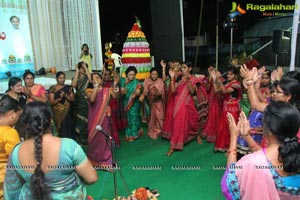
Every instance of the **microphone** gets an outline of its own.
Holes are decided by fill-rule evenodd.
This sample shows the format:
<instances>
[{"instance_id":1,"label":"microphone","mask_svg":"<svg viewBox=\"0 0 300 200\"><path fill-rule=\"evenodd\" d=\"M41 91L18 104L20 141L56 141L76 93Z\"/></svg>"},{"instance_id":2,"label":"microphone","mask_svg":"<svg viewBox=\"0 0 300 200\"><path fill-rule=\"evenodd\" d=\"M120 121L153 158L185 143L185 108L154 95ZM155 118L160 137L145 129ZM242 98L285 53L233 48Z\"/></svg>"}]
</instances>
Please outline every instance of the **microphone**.
<instances>
[{"instance_id":1,"label":"microphone","mask_svg":"<svg viewBox=\"0 0 300 200\"><path fill-rule=\"evenodd\" d=\"M96 130L102 133L107 137L105 138L110 138L108 139L112 140L112 136L111 136L106 132L104 131L100 125L97 125L96 128Z\"/></svg>"}]
</instances>

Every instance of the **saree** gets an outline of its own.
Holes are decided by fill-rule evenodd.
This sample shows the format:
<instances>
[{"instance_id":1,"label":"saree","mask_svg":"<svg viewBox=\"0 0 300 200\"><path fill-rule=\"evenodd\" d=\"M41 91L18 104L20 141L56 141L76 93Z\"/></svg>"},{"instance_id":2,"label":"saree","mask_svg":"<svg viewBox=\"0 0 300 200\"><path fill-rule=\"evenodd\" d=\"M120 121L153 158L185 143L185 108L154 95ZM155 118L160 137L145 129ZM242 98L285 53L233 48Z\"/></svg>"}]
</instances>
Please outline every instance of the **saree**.
<instances>
[{"instance_id":1,"label":"saree","mask_svg":"<svg viewBox=\"0 0 300 200\"><path fill-rule=\"evenodd\" d=\"M172 125L173 115L175 99L176 94L172 92L170 87L172 87L169 84L169 88L167 92L167 98L165 114L163 127L162 132L162 137L169 140L171 137Z\"/></svg>"},{"instance_id":2,"label":"saree","mask_svg":"<svg viewBox=\"0 0 300 200\"><path fill-rule=\"evenodd\" d=\"M109 102L109 105L111 109L112 123L113 130L112 133L112 137L115 139L116 143L116 144L120 144L120 141L118 133L119 130L124 130L127 125L126 117L122 101L120 91L119 94L118 98L111 98ZM114 81L110 81L103 83L103 87L106 87L111 89L109 90L113 90Z\"/></svg>"},{"instance_id":3,"label":"saree","mask_svg":"<svg viewBox=\"0 0 300 200\"><path fill-rule=\"evenodd\" d=\"M243 91L242 98L240 101L240 105L241 109L245 114L247 116L249 115L251 110L251 106L249 101L247 92Z\"/></svg>"},{"instance_id":4,"label":"saree","mask_svg":"<svg viewBox=\"0 0 300 200\"><path fill-rule=\"evenodd\" d=\"M218 130L218 125L220 120L221 106L222 106L221 101L221 95L218 91L217 94L214 89L213 80L211 79L209 83L208 98L208 114L207 123L205 127L202 132L202 136L205 138L207 142L212 142L212 143L216 141L216 138Z\"/></svg>"},{"instance_id":5,"label":"saree","mask_svg":"<svg viewBox=\"0 0 300 200\"><path fill-rule=\"evenodd\" d=\"M15 145L19 143L20 141L18 133L15 129L9 126L0 126L0 199L3 199L3 185L6 172L6 167L8 159L8 157L12 151Z\"/></svg>"},{"instance_id":6,"label":"saree","mask_svg":"<svg viewBox=\"0 0 300 200\"><path fill-rule=\"evenodd\" d=\"M199 116L199 130L201 130L201 131L205 128L207 123L208 109L208 95L206 89L207 79L205 78L199 77L195 77L196 91L196 96L194 96L195 103Z\"/></svg>"},{"instance_id":7,"label":"saree","mask_svg":"<svg viewBox=\"0 0 300 200\"><path fill-rule=\"evenodd\" d=\"M54 169L46 173L45 174L45 181L50 191L52 200L69 199L77 199L82 200L86 199L86 190L85 185L81 179L77 174L74 168L86 161L87 157L82 149L74 140L67 138L61 138L61 147L58 164L52 168ZM30 183L32 173L25 171L22 167L19 162L18 154L21 145L17 145L13 151L9 159L7 166L7 173L5 179L4 187L4 191L5 199L14 199L23 200L34 199L31 194Z\"/></svg>"},{"instance_id":8,"label":"saree","mask_svg":"<svg viewBox=\"0 0 300 200\"><path fill-rule=\"evenodd\" d=\"M89 120L88 125L88 150L87 154L89 159L94 166L108 165L112 164L111 143L102 132L96 130L96 126L99 125L102 127L103 131L111 135L112 131L111 115L110 106L109 108L110 95L109 88L104 87L97 92L95 102L88 102L88 116ZM88 88L87 92L92 89Z\"/></svg>"},{"instance_id":9,"label":"saree","mask_svg":"<svg viewBox=\"0 0 300 200\"><path fill-rule=\"evenodd\" d=\"M255 109L252 109L248 117L249 122L251 130L250 131L251 136L255 142L259 145L263 145L263 147L266 147L265 141L266 143L266 138L264 137L263 126L263 112L260 112ZM252 152L248 144L244 138L240 136L238 138L237 147L237 151L241 156ZM265 96L270 93L268 87L262 87L261 89L260 87L260 92ZM270 98L268 96L266 99L266 103L270 102Z\"/></svg>"},{"instance_id":10,"label":"saree","mask_svg":"<svg viewBox=\"0 0 300 200\"><path fill-rule=\"evenodd\" d=\"M142 84L136 79L128 82L127 83L125 78L121 78L120 82L120 86L123 88L127 89L127 93L123 96L123 104L125 109L128 125L125 129L125 139L128 140L132 140L137 139L143 134L143 130L141 126L141 110L140 112L141 104L137 97L134 97L135 90L142 89Z\"/></svg>"},{"instance_id":11,"label":"saree","mask_svg":"<svg viewBox=\"0 0 300 200\"><path fill-rule=\"evenodd\" d=\"M263 118L263 113L256 110L252 110L248 118L251 130L250 131L251 136L256 143L260 145L263 137L263 122L262 124ZM251 153L250 147L249 146L245 139L241 136L239 134L237 144L237 152L243 155L250 153Z\"/></svg>"},{"instance_id":12,"label":"saree","mask_svg":"<svg viewBox=\"0 0 300 200\"><path fill-rule=\"evenodd\" d=\"M226 151L229 146L230 140L230 133L228 125L227 114L228 112L231 113L236 123L237 123L240 112L240 106L239 102L241 98L242 94L241 93L241 86L239 82L237 81L230 81L232 82L226 84L224 88L232 88L235 90L231 93L223 94L223 102L220 121L219 124L218 131L215 144L215 150L218 151Z\"/></svg>"},{"instance_id":13,"label":"saree","mask_svg":"<svg viewBox=\"0 0 300 200\"><path fill-rule=\"evenodd\" d=\"M34 84L30 89L31 93L36 96L40 97L44 94L47 94L47 92L45 88L40 84ZM35 100L29 97L27 97L27 102L31 102L35 101ZM27 87L25 86L22 87L22 92L24 92L24 87Z\"/></svg>"},{"instance_id":14,"label":"saree","mask_svg":"<svg viewBox=\"0 0 300 200\"><path fill-rule=\"evenodd\" d=\"M199 114L195 106L193 96L191 95L187 85L188 83L182 80L180 80L177 87L175 92L175 96L172 119L172 127L170 141L170 148L176 150L182 150L185 143L186 143L193 139L198 135L199 129ZM196 86L197 78L193 77L192 76L191 81L193 86Z\"/></svg>"},{"instance_id":15,"label":"saree","mask_svg":"<svg viewBox=\"0 0 300 200\"><path fill-rule=\"evenodd\" d=\"M147 133L149 137L153 139L157 139L158 136L160 136L163 128L165 112L166 92L166 88L165 84L161 78L158 78L158 79L154 81L149 77L144 80L144 92L148 94L147 99L149 100L150 108L150 120L148 126L148 131ZM154 93L155 95L156 89L160 94L159 96L155 96Z\"/></svg>"},{"instance_id":16,"label":"saree","mask_svg":"<svg viewBox=\"0 0 300 200\"><path fill-rule=\"evenodd\" d=\"M76 139L75 134L73 116L73 103L69 101L68 101L64 96L60 102L56 104L51 106L51 107L53 114L53 118L56 128L59 137L65 137L69 138ZM69 95L70 94L72 93L72 87L68 85L64 85L60 90L57 90L55 86L51 86L49 89L49 93L53 93L54 95L54 99L60 98L60 94L62 91Z\"/></svg>"},{"instance_id":17,"label":"saree","mask_svg":"<svg viewBox=\"0 0 300 200\"><path fill-rule=\"evenodd\" d=\"M77 135L78 139L80 143L86 145L88 136L87 131L87 124L88 120L87 118L88 106L88 102L86 94L86 88L88 84L88 80L87 76L83 76L82 78L78 79L77 85L75 89L76 89L74 105L74 109L75 127L75 131Z\"/></svg>"},{"instance_id":18,"label":"saree","mask_svg":"<svg viewBox=\"0 0 300 200\"><path fill-rule=\"evenodd\" d=\"M261 150L254 153L246 155L237 162L232 164L228 166L222 178L221 185L222 191L224 195L227 200L248 199L280 200L290 199L291 200L295 200L300 198L300 185L299 187L300 175L295 175L286 177L282 177L278 174L277 170L281 170L277 167L272 165L271 161L268 161L265 155L264 150Z\"/></svg>"}]
</instances>

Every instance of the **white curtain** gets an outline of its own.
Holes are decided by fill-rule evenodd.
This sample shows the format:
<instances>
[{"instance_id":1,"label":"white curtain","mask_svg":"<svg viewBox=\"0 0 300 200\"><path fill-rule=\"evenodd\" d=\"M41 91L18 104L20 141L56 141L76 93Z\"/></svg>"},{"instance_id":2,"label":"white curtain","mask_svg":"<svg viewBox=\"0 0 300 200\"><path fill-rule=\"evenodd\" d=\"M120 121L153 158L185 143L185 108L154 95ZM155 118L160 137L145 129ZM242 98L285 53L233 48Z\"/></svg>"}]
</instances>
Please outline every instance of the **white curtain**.
<instances>
[{"instance_id":1,"label":"white curtain","mask_svg":"<svg viewBox=\"0 0 300 200\"><path fill-rule=\"evenodd\" d=\"M291 71L295 70L295 66L296 48L298 32L299 18L299 9L296 9L294 11L293 21L292 32L291 49L291 56L290 67L290 71ZM298 8L299 4L300 4L300 0L296 0L295 3L295 7Z\"/></svg>"},{"instance_id":2,"label":"white curtain","mask_svg":"<svg viewBox=\"0 0 300 200\"><path fill-rule=\"evenodd\" d=\"M87 43L93 56L92 63L94 69L101 69L102 55L99 12L98 5L98 1L94 0L43 0L27 0L28 4L32 34L33 46L35 57L36 69L43 67L47 68L56 67L57 71L61 70L66 71L66 70L75 69L75 65L79 62L79 56L81 52L81 45Z\"/></svg>"}]
</instances>

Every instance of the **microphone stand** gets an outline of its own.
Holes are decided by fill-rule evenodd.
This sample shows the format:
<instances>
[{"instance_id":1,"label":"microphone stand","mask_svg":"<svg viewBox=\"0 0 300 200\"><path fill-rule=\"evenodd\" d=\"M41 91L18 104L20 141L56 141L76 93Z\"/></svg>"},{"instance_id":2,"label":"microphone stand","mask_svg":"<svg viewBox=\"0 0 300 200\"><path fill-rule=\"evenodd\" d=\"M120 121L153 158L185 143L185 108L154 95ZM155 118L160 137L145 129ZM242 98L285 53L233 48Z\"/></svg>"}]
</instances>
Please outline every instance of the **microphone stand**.
<instances>
[{"instance_id":1,"label":"microphone stand","mask_svg":"<svg viewBox=\"0 0 300 200\"><path fill-rule=\"evenodd\" d=\"M108 135L103 129L97 131L101 132L106 137L106 141L110 141L110 147L112 158L112 169L114 185L114 192L115 200L118 200L117 184L117 180L116 171L117 169L121 177L127 193L129 197L130 195L130 193L127 185L123 175L121 171L120 165L119 167L115 158L115 141L112 136Z\"/></svg>"}]
</instances>

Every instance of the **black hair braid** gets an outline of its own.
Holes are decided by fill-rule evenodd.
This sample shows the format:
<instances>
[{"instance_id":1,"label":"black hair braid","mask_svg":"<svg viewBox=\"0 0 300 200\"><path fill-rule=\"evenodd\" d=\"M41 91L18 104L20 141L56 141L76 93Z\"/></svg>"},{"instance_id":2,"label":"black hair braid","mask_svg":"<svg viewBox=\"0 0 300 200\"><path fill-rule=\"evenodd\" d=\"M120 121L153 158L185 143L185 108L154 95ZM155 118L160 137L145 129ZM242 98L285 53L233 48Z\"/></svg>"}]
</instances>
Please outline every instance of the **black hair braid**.
<instances>
[{"instance_id":1,"label":"black hair braid","mask_svg":"<svg viewBox=\"0 0 300 200\"><path fill-rule=\"evenodd\" d=\"M283 165L283 169L285 172L292 173L299 173L300 171L300 145L296 139L295 140L290 142L284 143L278 148L279 154L278 158L281 163L282 161Z\"/></svg>"},{"instance_id":2,"label":"black hair braid","mask_svg":"<svg viewBox=\"0 0 300 200\"><path fill-rule=\"evenodd\" d=\"M32 195L35 199L40 200L47 200L51 199L50 195L50 191L48 187L45 183L45 175L41 167L42 159L42 148L43 128L43 124L40 116L34 116L33 119L32 124L31 122L32 129L35 133L34 142L34 152L35 158L37 162L37 165L33 175L31 176L31 180L30 182Z\"/></svg>"}]
</instances>

